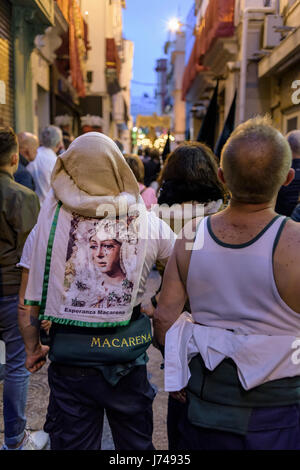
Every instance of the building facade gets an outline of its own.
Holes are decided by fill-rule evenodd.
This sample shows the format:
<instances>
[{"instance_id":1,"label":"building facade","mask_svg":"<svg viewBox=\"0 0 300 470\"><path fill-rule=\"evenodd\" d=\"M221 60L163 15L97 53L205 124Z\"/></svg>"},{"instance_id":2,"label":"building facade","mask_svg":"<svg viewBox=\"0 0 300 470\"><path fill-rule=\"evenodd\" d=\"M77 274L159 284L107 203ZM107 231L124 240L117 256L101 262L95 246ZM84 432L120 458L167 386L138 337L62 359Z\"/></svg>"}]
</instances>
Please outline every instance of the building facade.
<instances>
[{"instance_id":1,"label":"building facade","mask_svg":"<svg viewBox=\"0 0 300 470\"><path fill-rule=\"evenodd\" d=\"M34 76L32 66L32 55L36 46L34 42L37 35L44 34L45 30L54 25L54 4L53 0L12 0L12 7L13 19L12 28L13 36L14 76L14 96L15 108L14 127L17 132L24 131L28 131L32 132L36 131L34 124L35 107L34 98L33 80Z\"/></svg>"},{"instance_id":2,"label":"building facade","mask_svg":"<svg viewBox=\"0 0 300 470\"><path fill-rule=\"evenodd\" d=\"M258 68L258 77L259 81L264 83L269 92L268 99L268 105L274 122L277 127L285 133L295 129L300 129L300 2L296 0L282 0L278 6L278 15L280 19L279 30L279 39L275 40L263 58L259 61Z\"/></svg>"},{"instance_id":3,"label":"building facade","mask_svg":"<svg viewBox=\"0 0 300 470\"><path fill-rule=\"evenodd\" d=\"M81 103L84 109L82 120L87 128L98 122L99 129L112 138L120 140L123 144L126 151L130 151L131 142L130 135L130 130L132 126L132 119L130 115L130 84L132 76L133 56L134 49L131 41L126 40L123 35L122 11L126 6L124 0L104 0L100 2L92 0L81 0L81 11L88 25L90 42L93 46L88 55L86 64L87 82L86 98Z\"/></svg>"},{"instance_id":4,"label":"building facade","mask_svg":"<svg viewBox=\"0 0 300 470\"><path fill-rule=\"evenodd\" d=\"M41 130L48 124L57 124L75 137L83 132L94 130L103 132L115 139L121 140L126 150L130 151L131 144L130 133L132 122L130 111L130 86L132 71L134 47L132 42L123 38L122 12L126 5L124 0L104 0L100 2L92 0L0 0L0 57L2 66L0 72L0 98L1 124L13 126L17 132L28 131L40 135Z\"/></svg>"},{"instance_id":5,"label":"building facade","mask_svg":"<svg viewBox=\"0 0 300 470\"><path fill-rule=\"evenodd\" d=\"M55 123L57 116L64 114L69 116L70 123L69 130L76 135L80 132L79 125L73 125L75 115L80 123L80 106L79 97L85 95L84 59L86 54L87 33L77 0L1 0L0 5L0 59L2 64L0 74L0 109L1 113L0 124L13 126L16 132L27 131L40 135L41 130L47 125ZM64 43L66 48L60 48Z\"/></svg>"},{"instance_id":6,"label":"building facade","mask_svg":"<svg viewBox=\"0 0 300 470\"><path fill-rule=\"evenodd\" d=\"M157 82L156 91L157 109L156 111L158 115L163 115L165 111L165 108L167 104L167 92L168 94L167 85L167 58L161 58L156 61L155 71L156 71Z\"/></svg>"},{"instance_id":7,"label":"building facade","mask_svg":"<svg viewBox=\"0 0 300 470\"><path fill-rule=\"evenodd\" d=\"M13 64L13 54L12 31L12 4L7 0L3 0L0 4L0 61L1 65L0 70L0 126L14 126L14 87Z\"/></svg>"},{"instance_id":8,"label":"building facade","mask_svg":"<svg viewBox=\"0 0 300 470\"><path fill-rule=\"evenodd\" d=\"M81 12L79 0L56 0L57 4L55 20L55 26L50 32L48 39L49 47L49 51L52 56L50 68L50 104L51 120L63 129L76 137L83 132L81 124L81 117L84 113L84 108L81 101L85 98L87 86L86 71L86 61L90 47L88 27L84 16ZM52 44L57 49L52 49Z\"/></svg>"},{"instance_id":9,"label":"building facade","mask_svg":"<svg viewBox=\"0 0 300 470\"><path fill-rule=\"evenodd\" d=\"M226 0L197 0L186 20L195 24L195 34L193 46L186 47L186 63L182 87L182 97L186 103L187 120L186 127L192 139L196 139L214 91L218 83L218 107L215 142L221 133L226 119L235 102L234 124L236 125L258 114L269 113L278 129L285 133L300 126L300 0Z\"/></svg>"},{"instance_id":10,"label":"building facade","mask_svg":"<svg viewBox=\"0 0 300 470\"><path fill-rule=\"evenodd\" d=\"M34 131L33 119L34 111L33 105L32 82L31 55L34 48L34 39L36 35L44 33L45 29L53 25L54 19L54 7L53 0L3 0L0 4L0 59L1 63L0 80L0 108L1 114L0 125L9 125L15 128L17 132L21 130Z\"/></svg>"},{"instance_id":11,"label":"building facade","mask_svg":"<svg viewBox=\"0 0 300 470\"><path fill-rule=\"evenodd\" d=\"M185 65L185 32L180 30L174 34L172 39L165 44L165 51L167 54L167 76L166 78L167 82L166 86L167 90L163 114L171 115L172 123L171 131L177 143L179 143L185 140L186 112L185 102L182 98L182 84Z\"/></svg>"}]
</instances>

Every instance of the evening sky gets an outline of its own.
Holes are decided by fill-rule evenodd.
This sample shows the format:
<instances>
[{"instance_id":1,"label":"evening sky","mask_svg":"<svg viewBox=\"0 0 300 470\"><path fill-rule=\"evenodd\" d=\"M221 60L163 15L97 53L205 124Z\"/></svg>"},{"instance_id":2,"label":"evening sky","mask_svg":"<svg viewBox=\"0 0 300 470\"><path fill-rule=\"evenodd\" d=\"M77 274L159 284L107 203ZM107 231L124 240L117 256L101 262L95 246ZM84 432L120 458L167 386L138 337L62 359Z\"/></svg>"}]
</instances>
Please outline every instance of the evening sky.
<instances>
[{"instance_id":1,"label":"evening sky","mask_svg":"<svg viewBox=\"0 0 300 470\"><path fill-rule=\"evenodd\" d=\"M187 15L193 4L193 0L126 0L126 7L123 11L123 34L125 38L134 42L134 52L133 81L131 85L131 92L132 96L140 96L144 93L154 96L156 80L155 64L157 59L166 57L164 53L164 44L169 38L167 27L168 20L174 17L178 17L184 23ZM153 86L140 85L135 83L135 81L153 84Z\"/></svg>"}]
</instances>

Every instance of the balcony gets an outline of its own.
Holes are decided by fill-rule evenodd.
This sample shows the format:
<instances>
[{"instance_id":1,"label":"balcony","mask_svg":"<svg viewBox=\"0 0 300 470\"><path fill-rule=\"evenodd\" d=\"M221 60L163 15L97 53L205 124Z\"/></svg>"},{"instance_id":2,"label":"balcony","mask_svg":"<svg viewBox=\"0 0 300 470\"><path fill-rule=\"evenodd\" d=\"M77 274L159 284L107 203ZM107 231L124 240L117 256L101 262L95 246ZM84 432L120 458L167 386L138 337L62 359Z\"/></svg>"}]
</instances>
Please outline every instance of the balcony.
<instances>
[{"instance_id":1,"label":"balcony","mask_svg":"<svg viewBox=\"0 0 300 470\"><path fill-rule=\"evenodd\" d=\"M210 69L213 64L214 68L216 65L205 59L220 38L232 38L235 30L234 23L234 10L235 0L210 0L199 28L195 40L193 49L188 63L185 70L182 87L182 98L185 99L188 92L198 74L204 72L215 72ZM231 40L228 50L227 44L225 48L230 57L235 51ZM219 46L226 43L218 41Z\"/></svg>"},{"instance_id":2,"label":"balcony","mask_svg":"<svg viewBox=\"0 0 300 470\"><path fill-rule=\"evenodd\" d=\"M36 17L34 16L32 17L32 21L27 21L35 23L37 19L41 24L48 26L54 26L54 0L14 0L13 3L15 6L34 9L32 11L36 10Z\"/></svg>"},{"instance_id":3,"label":"balcony","mask_svg":"<svg viewBox=\"0 0 300 470\"><path fill-rule=\"evenodd\" d=\"M42 13L53 26L54 23L54 4L53 0L35 0L35 2L39 8Z\"/></svg>"},{"instance_id":4,"label":"balcony","mask_svg":"<svg viewBox=\"0 0 300 470\"><path fill-rule=\"evenodd\" d=\"M203 59L203 65L206 67L217 76L221 76L225 73L228 62L235 61L238 51L238 46L235 37L226 38L220 37L215 40L211 47L205 55Z\"/></svg>"}]
</instances>

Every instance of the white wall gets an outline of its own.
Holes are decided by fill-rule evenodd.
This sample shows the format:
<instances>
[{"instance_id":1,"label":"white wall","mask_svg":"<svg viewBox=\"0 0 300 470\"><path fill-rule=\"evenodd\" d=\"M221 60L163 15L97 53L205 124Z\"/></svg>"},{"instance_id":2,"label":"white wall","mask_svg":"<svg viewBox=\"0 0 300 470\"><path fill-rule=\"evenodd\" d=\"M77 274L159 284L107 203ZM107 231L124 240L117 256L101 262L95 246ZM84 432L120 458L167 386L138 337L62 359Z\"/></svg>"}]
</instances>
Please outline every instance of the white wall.
<instances>
[{"instance_id":1,"label":"white wall","mask_svg":"<svg viewBox=\"0 0 300 470\"><path fill-rule=\"evenodd\" d=\"M129 41L123 41L122 36L123 21L122 20L122 6L120 0L87 0L81 0L81 11L88 25L89 41L91 48L88 52L88 58L86 63L85 70L93 72L93 81L89 87L89 94L94 95L101 95L103 99L103 115L104 121L103 132L113 138L117 138L116 122L123 122L123 96L128 106L128 113L130 113L130 82L132 75L133 49L133 43ZM106 51L106 38L114 38L117 46L121 61L120 86L127 89L115 95L111 99L107 93L105 73ZM115 122L110 125L109 118L111 109L113 113L113 118Z\"/></svg>"},{"instance_id":2,"label":"white wall","mask_svg":"<svg viewBox=\"0 0 300 470\"><path fill-rule=\"evenodd\" d=\"M49 76L49 64L35 49L31 55L32 79L32 88L33 110L34 111L33 118L33 133L39 136L40 132L46 125L50 124L50 102L49 93L50 89ZM29 129L22 129L25 131Z\"/></svg>"},{"instance_id":3,"label":"white wall","mask_svg":"<svg viewBox=\"0 0 300 470\"><path fill-rule=\"evenodd\" d=\"M86 63L85 70L93 72L93 82L90 87L90 94L101 94L106 93L105 72L105 63L106 45L105 41L108 25L106 21L107 0L81 0L81 11L88 26L89 42L91 46L91 50L88 51L88 58Z\"/></svg>"},{"instance_id":4,"label":"white wall","mask_svg":"<svg viewBox=\"0 0 300 470\"><path fill-rule=\"evenodd\" d=\"M128 40L124 40L124 63L122 64L120 80L120 84L122 88L124 87L127 89L122 92L128 108L128 113L130 116L131 100L131 82L133 74L133 69L134 47L134 43Z\"/></svg>"}]
</instances>

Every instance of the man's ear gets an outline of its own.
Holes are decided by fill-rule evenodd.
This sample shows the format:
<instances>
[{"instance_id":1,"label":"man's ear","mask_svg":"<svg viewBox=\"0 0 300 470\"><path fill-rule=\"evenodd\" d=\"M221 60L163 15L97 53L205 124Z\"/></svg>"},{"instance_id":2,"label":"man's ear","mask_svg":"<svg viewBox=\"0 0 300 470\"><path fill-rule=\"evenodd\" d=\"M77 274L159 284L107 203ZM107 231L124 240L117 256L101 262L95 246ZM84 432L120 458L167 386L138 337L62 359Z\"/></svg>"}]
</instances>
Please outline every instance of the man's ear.
<instances>
[{"instance_id":1,"label":"man's ear","mask_svg":"<svg viewBox=\"0 0 300 470\"><path fill-rule=\"evenodd\" d=\"M62 141L58 143L54 150L54 151L56 154L61 150L64 148L63 142Z\"/></svg>"},{"instance_id":2,"label":"man's ear","mask_svg":"<svg viewBox=\"0 0 300 470\"><path fill-rule=\"evenodd\" d=\"M295 170L292 168L290 168L290 169L287 176L286 180L283 184L282 186L287 186L294 180L295 174Z\"/></svg>"},{"instance_id":3,"label":"man's ear","mask_svg":"<svg viewBox=\"0 0 300 470\"><path fill-rule=\"evenodd\" d=\"M223 184L226 184L225 177L224 179L224 174L222 168L218 168L218 174L217 172L218 178Z\"/></svg>"},{"instance_id":4,"label":"man's ear","mask_svg":"<svg viewBox=\"0 0 300 470\"><path fill-rule=\"evenodd\" d=\"M11 155L11 166L17 166L19 162L19 157L18 153L15 153Z\"/></svg>"}]
</instances>

